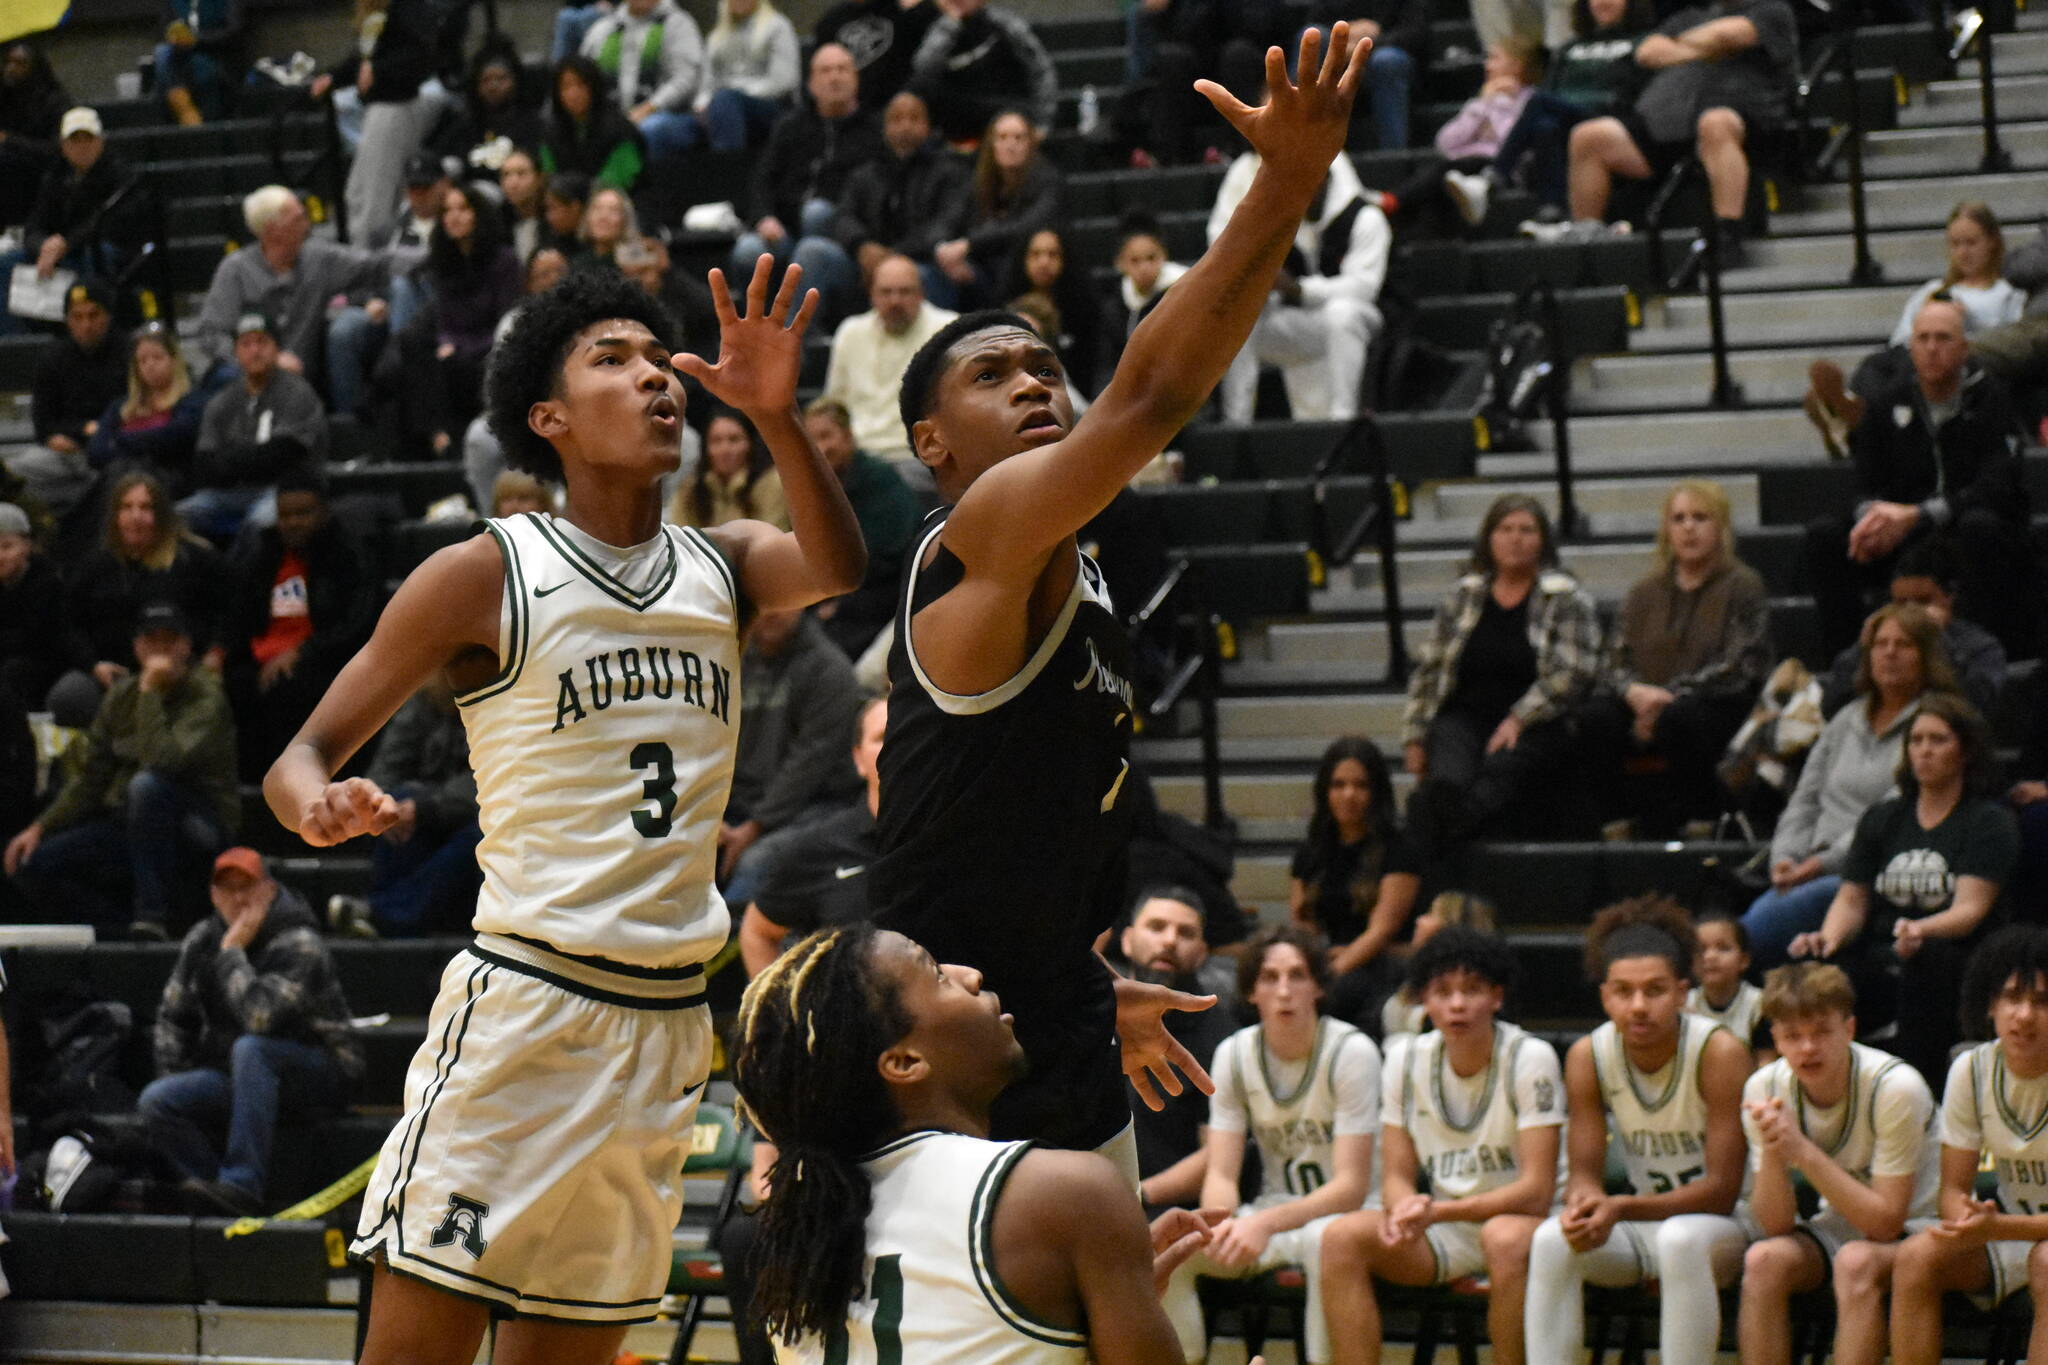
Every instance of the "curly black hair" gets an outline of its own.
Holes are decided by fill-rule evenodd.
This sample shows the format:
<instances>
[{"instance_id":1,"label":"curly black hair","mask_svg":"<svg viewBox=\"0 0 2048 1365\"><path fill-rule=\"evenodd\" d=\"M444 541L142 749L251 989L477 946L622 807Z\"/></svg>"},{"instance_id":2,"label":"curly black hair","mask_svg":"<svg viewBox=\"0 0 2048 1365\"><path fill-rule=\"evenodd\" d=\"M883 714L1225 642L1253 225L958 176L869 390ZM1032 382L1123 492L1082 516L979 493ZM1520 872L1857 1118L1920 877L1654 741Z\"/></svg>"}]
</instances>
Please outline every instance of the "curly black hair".
<instances>
[{"instance_id":1,"label":"curly black hair","mask_svg":"<svg viewBox=\"0 0 2048 1365\"><path fill-rule=\"evenodd\" d=\"M1505 940L1498 935L1463 925L1446 925L1427 939L1410 957L1405 983L1411 998L1421 1000L1433 980L1453 972L1466 971L1503 990L1513 988L1517 974L1516 956Z\"/></svg>"},{"instance_id":2,"label":"curly black hair","mask_svg":"<svg viewBox=\"0 0 2048 1365\"><path fill-rule=\"evenodd\" d=\"M574 339L589 326L610 319L626 319L644 324L661 345L673 347L678 341L676 324L664 306L634 282L613 270L573 271L551 290L523 302L512 314L512 325L491 352L485 383L487 423L503 449L509 466L550 482L561 482L563 474L559 453L527 425L531 406L558 394L562 368Z\"/></svg>"},{"instance_id":3,"label":"curly black hair","mask_svg":"<svg viewBox=\"0 0 2048 1365\"><path fill-rule=\"evenodd\" d=\"M1694 922L1688 911L1669 895L1645 894L1609 906L1597 913L1587 932L1584 954L1588 979L1596 986L1603 983L1613 962L1632 957L1662 957L1678 979L1690 981L1699 952Z\"/></svg>"},{"instance_id":4,"label":"curly black hair","mask_svg":"<svg viewBox=\"0 0 2048 1365\"><path fill-rule=\"evenodd\" d=\"M959 341L976 333L997 328L1015 328L1037 336L1037 328L1020 314L1006 309L989 309L966 313L948 323L920 347L906 367L901 384L899 410L913 453L916 445L915 426L929 415L935 400L937 386L949 354Z\"/></svg>"},{"instance_id":5,"label":"curly black hair","mask_svg":"<svg viewBox=\"0 0 2048 1365\"><path fill-rule=\"evenodd\" d=\"M1984 940L1972 954L1966 966L1962 983L1960 1015L1965 1037L1979 1039L1992 1036L1989 1012L1999 996L2015 980L2023 991L2032 992L2048 981L2048 926L2015 923L1997 931Z\"/></svg>"}]
</instances>

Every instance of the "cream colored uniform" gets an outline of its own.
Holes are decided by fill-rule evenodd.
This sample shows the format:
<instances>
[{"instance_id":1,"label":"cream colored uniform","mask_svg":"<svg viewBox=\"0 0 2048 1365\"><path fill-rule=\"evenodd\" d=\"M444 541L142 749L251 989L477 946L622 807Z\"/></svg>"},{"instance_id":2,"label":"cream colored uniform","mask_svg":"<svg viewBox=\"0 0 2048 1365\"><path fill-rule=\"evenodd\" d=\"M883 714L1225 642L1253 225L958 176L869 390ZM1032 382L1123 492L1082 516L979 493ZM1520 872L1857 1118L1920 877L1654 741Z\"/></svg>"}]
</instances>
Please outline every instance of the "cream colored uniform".
<instances>
[{"instance_id":1,"label":"cream colored uniform","mask_svg":"<svg viewBox=\"0 0 2048 1365\"><path fill-rule=\"evenodd\" d=\"M2013 1076L2006 1067L2002 1048L1995 1040L1979 1044L1954 1059L1944 1092L1940 1123L1940 1144L1990 1156L1996 1173L1998 1202L2004 1212L2027 1216L2048 1213L2048 1076L2023 1079ZM1993 1279L1989 1291L1975 1297L1989 1307L2028 1285L2027 1261L2035 1242L2003 1240L1985 1244Z\"/></svg>"},{"instance_id":2,"label":"cream colored uniform","mask_svg":"<svg viewBox=\"0 0 2048 1365\"><path fill-rule=\"evenodd\" d=\"M899 1138L862 1161L873 1190L860 1292L850 1306L845 1328L828 1341L810 1339L793 1346L777 1342L777 1360L805 1365L928 1365L957 1361L988 1365L1079 1365L1087 1359L1086 1331L1041 1323L1011 1296L997 1273L993 1248L994 1214L1008 1175L1033 1144L1026 1142L995 1142L963 1135L926 1131Z\"/></svg>"},{"instance_id":3,"label":"cream colored uniform","mask_svg":"<svg viewBox=\"0 0 2048 1365\"><path fill-rule=\"evenodd\" d=\"M1745 1046L1754 1046L1754 1035L1761 1018L1762 990L1748 981L1742 981L1726 1007L1717 1010L1707 1002L1703 988L1696 986L1689 992L1684 1007L1685 1011L1726 1027Z\"/></svg>"},{"instance_id":4,"label":"cream colored uniform","mask_svg":"<svg viewBox=\"0 0 2048 1365\"><path fill-rule=\"evenodd\" d=\"M740 598L729 566L699 531L670 527L632 550L618 551L543 513L487 522L505 563L497 678L459 698L476 776L483 834L475 942L450 962L405 1084L405 1113L387 1139L365 1197L354 1254L383 1259L393 1270L523 1315L622 1323L653 1317L667 1283L689 1127L711 1063L701 964L726 941L729 915L714 886L716 830L729 792L739 726Z\"/></svg>"},{"instance_id":5,"label":"cream colored uniform","mask_svg":"<svg viewBox=\"0 0 2048 1365\"><path fill-rule=\"evenodd\" d=\"M1808 1101L1788 1062L1781 1058L1751 1075L1744 1088L1743 1125L1749 1141L1751 1175L1761 1169L1762 1145L1748 1105L1768 1099L1780 1100L1801 1131L1850 1176L1867 1185L1877 1176L1914 1175L1914 1192L1907 1211L1908 1221L1937 1217L1939 1150L1932 1131L1936 1106L1925 1081L1911 1065L1873 1048L1854 1042L1847 1094L1836 1105L1824 1109ZM1845 1243L1864 1239L1862 1233L1823 1197L1815 1216L1796 1225L1816 1242L1830 1263Z\"/></svg>"},{"instance_id":6,"label":"cream colored uniform","mask_svg":"<svg viewBox=\"0 0 2048 1365\"><path fill-rule=\"evenodd\" d=\"M1495 1021L1493 1050L1486 1068L1471 1077L1459 1077L1443 1057L1444 1035L1435 1031L1396 1037L1389 1042L1383 1067L1382 1126L1402 1128L1414 1146L1419 1168L1436 1200L1458 1199L1502 1188L1520 1178L1517 1143L1522 1130L1546 1126L1561 1129L1567 1117L1561 1067L1553 1046L1504 1021ZM1485 1268L1480 1221L1451 1221L1434 1224L1424 1232L1436 1262L1436 1284L1480 1273ZM1561 1189L1563 1150L1561 1142L1558 1167L1553 1173Z\"/></svg>"}]
</instances>

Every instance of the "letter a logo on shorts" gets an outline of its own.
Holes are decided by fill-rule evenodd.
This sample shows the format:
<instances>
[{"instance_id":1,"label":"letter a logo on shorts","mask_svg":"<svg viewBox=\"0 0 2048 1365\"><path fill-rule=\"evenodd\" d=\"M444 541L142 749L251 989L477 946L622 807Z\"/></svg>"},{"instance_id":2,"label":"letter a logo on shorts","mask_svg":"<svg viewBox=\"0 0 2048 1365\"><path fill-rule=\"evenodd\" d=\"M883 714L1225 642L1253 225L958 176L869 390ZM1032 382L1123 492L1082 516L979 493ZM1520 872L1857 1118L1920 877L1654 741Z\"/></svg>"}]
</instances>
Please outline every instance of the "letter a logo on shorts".
<instances>
[{"instance_id":1,"label":"letter a logo on shorts","mask_svg":"<svg viewBox=\"0 0 2048 1365\"><path fill-rule=\"evenodd\" d=\"M464 1250L474 1259L480 1259L488 1244L482 1233L483 1222L489 1211L488 1205L457 1193L450 1196L448 1211L429 1239L433 1247L444 1247L459 1240Z\"/></svg>"}]
</instances>

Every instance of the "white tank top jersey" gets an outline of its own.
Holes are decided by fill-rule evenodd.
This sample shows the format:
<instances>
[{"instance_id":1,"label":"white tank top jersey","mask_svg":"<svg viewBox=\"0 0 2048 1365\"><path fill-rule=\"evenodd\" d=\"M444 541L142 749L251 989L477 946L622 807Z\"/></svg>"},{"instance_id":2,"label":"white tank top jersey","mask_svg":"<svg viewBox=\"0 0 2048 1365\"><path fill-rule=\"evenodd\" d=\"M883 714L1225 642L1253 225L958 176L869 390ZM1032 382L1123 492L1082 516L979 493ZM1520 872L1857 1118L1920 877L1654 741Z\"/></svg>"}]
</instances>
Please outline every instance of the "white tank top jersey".
<instances>
[{"instance_id":1,"label":"white tank top jersey","mask_svg":"<svg viewBox=\"0 0 2048 1365\"><path fill-rule=\"evenodd\" d=\"M1761 1019L1761 989L1747 981L1742 981L1726 1007L1717 1010L1707 1002L1703 988L1695 986L1689 993L1683 1008L1688 1012L1724 1026L1745 1046L1754 1046L1754 1036Z\"/></svg>"},{"instance_id":2,"label":"white tank top jersey","mask_svg":"<svg viewBox=\"0 0 2048 1365\"><path fill-rule=\"evenodd\" d=\"M1216 1076L1217 1096L1233 1102L1260 1153L1262 1174L1261 1206L1290 1201L1313 1193L1335 1175L1334 1137L1361 1132L1377 1136L1380 1089L1380 1052L1369 1036L1347 1022L1324 1016L1319 1020L1314 1046L1296 1081L1275 1077L1259 1024L1242 1029L1218 1046L1218 1064L1228 1075ZM1212 1102L1212 1124L1230 1130L1235 1117ZM1372 1185L1378 1186L1378 1154L1376 1145Z\"/></svg>"},{"instance_id":3,"label":"white tank top jersey","mask_svg":"<svg viewBox=\"0 0 2048 1365\"><path fill-rule=\"evenodd\" d=\"M611 550L557 518L532 513L486 522L506 562L498 677L459 698L477 781L483 839L477 854L484 878L474 922L476 930L537 940L563 953L596 956L643 969L699 963L715 954L727 938L729 916L715 885L716 832L730 792L740 721L740 600L730 567L698 530L670 526L632 551Z\"/></svg>"},{"instance_id":4,"label":"white tank top jersey","mask_svg":"<svg viewBox=\"0 0 2048 1365\"><path fill-rule=\"evenodd\" d=\"M1721 1026L1698 1016L1681 1012L1678 1017L1680 1034L1675 1056L1659 1073L1644 1077L1628 1062L1618 1030L1612 1022L1603 1023L1590 1035L1594 1064L1612 1135L1618 1144L1633 1192L1644 1195L1669 1192L1704 1175L1708 1107L1701 1088L1701 1062L1708 1040Z\"/></svg>"},{"instance_id":5,"label":"white tank top jersey","mask_svg":"<svg viewBox=\"0 0 2048 1365\"><path fill-rule=\"evenodd\" d=\"M1470 1078L1458 1078L1443 1056L1444 1035L1435 1031L1392 1038L1386 1049L1382 1124L1401 1127L1409 1135L1433 1199L1455 1199L1492 1191L1519 1179L1518 1138L1524 1126L1562 1126L1566 1117L1562 1075L1554 1048L1510 1023L1496 1020L1493 1054L1484 1071ZM1560 1141L1560 1180L1564 1147Z\"/></svg>"},{"instance_id":6,"label":"white tank top jersey","mask_svg":"<svg viewBox=\"0 0 2048 1365\"><path fill-rule=\"evenodd\" d=\"M1942 1098L1941 1144L1990 1156L1996 1173L1999 1205L2007 1214L2032 1215L2048 1213L2048 1075L2025 1079L2010 1074L2002 1046L1994 1040L1976 1046L1954 1059Z\"/></svg>"},{"instance_id":7,"label":"white tank top jersey","mask_svg":"<svg viewBox=\"0 0 2048 1365\"><path fill-rule=\"evenodd\" d=\"M1876 1176L1914 1175L1916 1183L1907 1218L1938 1217L1939 1149L1934 1135L1935 1105L1925 1080L1911 1064L1863 1044L1851 1043L1852 1062L1847 1093L1833 1108L1821 1109L1808 1100L1788 1062L1782 1058L1753 1073L1745 1085L1743 1123L1750 1143L1752 1172L1760 1159L1760 1144L1747 1104L1771 1098L1780 1100L1802 1132L1844 1171L1866 1185Z\"/></svg>"},{"instance_id":8,"label":"white tank top jersey","mask_svg":"<svg viewBox=\"0 0 2048 1365\"><path fill-rule=\"evenodd\" d=\"M874 1191L867 1223L862 1289L851 1305L845 1329L824 1341L809 1339L793 1347L777 1342L777 1360L814 1365L936 1365L940 1362L972 1362L983 1365L1078 1365L1088 1357L1085 1331L1041 1324L1011 1297L996 1273L992 1239L995 1208L1010 1172L1032 1145L1028 1142L996 1142L952 1133L922 1132L899 1138L862 1161Z\"/></svg>"}]
</instances>

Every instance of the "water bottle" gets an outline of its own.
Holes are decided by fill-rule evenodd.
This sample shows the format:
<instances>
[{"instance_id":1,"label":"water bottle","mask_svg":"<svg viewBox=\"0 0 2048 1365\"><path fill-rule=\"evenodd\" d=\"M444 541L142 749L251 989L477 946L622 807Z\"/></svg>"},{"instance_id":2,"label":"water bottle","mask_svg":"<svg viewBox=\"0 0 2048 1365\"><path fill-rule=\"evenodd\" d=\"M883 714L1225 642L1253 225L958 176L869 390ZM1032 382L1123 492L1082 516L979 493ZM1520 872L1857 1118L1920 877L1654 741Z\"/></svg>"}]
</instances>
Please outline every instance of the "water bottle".
<instances>
[{"instance_id":1,"label":"water bottle","mask_svg":"<svg viewBox=\"0 0 2048 1365\"><path fill-rule=\"evenodd\" d=\"M1091 84L1084 87L1079 100L1078 117L1078 131L1084 136L1091 136L1097 131L1100 115L1099 98L1095 87Z\"/></svg>"}]
</instances>

